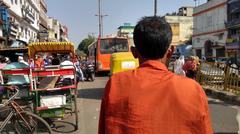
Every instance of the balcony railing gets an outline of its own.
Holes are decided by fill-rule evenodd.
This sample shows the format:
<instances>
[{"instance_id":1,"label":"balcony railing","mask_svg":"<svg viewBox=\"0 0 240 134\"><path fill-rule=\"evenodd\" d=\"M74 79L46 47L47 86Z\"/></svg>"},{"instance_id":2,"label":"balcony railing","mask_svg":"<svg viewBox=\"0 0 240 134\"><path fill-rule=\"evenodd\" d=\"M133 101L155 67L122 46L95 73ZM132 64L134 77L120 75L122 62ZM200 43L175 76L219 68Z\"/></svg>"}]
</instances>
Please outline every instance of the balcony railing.
<instances>
[{"instance_id":1,"label":"balcony railing","mask_svg":"<svg viewBox=\"0 0 240 134\"><path fill-rule=\"evenodd\" d=\"M25 19L28 19L26 20L32 23L34 23L35 18L34 17L32 14L28 13L26 15L25 13L25 17L24 15Z\"/></svg>"}]
</instances>

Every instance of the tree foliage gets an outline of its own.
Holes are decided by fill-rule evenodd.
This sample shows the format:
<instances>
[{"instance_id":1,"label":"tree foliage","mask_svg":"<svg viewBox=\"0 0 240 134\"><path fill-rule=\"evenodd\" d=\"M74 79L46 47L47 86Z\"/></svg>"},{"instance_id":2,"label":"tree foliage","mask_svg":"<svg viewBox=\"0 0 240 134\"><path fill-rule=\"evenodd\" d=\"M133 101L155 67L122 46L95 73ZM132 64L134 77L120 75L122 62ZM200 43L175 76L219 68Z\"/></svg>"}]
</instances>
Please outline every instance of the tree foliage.
<instances>
[{"instance_id":1,"label":"tree foliage","mask_svg":"<svg viewBox=\"0 0 240 134\"><path fill-rule=\"evenodd\" d=\"M88 46L93 43L96 39L97 38L91 35L88 35L88 37L82 40L80 44L78 45L78 49L86 54L88 54Z\"/></svg>"},{"instance_id":2,"label":"tree foliage","mask_svg":"<svg viewBox=\"0 0 240 134\"><path fill-rule=\"evenodd\" d=\"M80 49L76 49L75 52L75 54L82 57L86 57L87 56L84 52L79 50Z\"/></svg>"}]
</instances>

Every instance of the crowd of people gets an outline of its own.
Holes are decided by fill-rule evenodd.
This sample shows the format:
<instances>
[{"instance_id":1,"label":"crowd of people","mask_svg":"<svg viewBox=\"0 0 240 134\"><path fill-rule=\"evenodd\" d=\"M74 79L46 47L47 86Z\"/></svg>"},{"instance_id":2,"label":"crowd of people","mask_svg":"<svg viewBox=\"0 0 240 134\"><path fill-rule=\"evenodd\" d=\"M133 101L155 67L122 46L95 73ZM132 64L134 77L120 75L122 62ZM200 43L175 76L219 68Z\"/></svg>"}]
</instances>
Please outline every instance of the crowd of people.
<instances>
[{"instance_id":1,"label":"crowd of people","mask_svg":"<svg viewBox=\"0 0 240 134\"><path fill-rule=\"evenodd\" d=\"M62 55L54 53L52 54L44 55L42 54L38 54L34 60L33 59L29 59L27 54L24 54L20 56L18 56L18 58L17 62L11 62L8 57L7 57L0 55L0 104L1 103L4 90L7 88L3 86L1 86L5 83L13 84L15 83L20 84L27 83L30 81L27 79L25 79L25 76L14 76L9 79L10 78L3 77L2 71L1 70L4 69L10 65L19 66L16 68L22 68L20 67L27 68L25 67L36 68L44 68L50 66L59 65L60 68L72 67L75 66L76 72L77 81L85 81L86 79L84 74L86 66L89 64L91 64L91 62L86 59L82 60L82 58L78 56L75 56L74 58L70 55ZM67 78L73 79L75 77L72 75L67 75L62 77ZM10 69L12 68L7 68Z\"/></svg>"}]
</instances>

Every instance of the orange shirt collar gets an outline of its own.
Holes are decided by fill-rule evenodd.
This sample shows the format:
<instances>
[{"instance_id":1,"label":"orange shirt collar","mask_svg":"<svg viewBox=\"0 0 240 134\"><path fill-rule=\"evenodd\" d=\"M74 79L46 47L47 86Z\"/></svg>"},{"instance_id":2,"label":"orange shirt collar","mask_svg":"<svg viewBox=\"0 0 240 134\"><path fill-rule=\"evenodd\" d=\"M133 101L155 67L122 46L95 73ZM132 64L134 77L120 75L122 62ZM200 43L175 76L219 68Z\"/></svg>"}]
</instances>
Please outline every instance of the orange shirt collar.
<instances>
[{"instance_id":1,"label":"orange shirt collar","mask_svg":"<svg viewBox=\"0 0 240 134\"><path fill-rule=\"evenodd\" d=\"M161 70L168 71L168 69L165 64L162 63L156 60L148 60L146 61L139 66L142 67L150 67Z\"/></svg>"}]
</instances>

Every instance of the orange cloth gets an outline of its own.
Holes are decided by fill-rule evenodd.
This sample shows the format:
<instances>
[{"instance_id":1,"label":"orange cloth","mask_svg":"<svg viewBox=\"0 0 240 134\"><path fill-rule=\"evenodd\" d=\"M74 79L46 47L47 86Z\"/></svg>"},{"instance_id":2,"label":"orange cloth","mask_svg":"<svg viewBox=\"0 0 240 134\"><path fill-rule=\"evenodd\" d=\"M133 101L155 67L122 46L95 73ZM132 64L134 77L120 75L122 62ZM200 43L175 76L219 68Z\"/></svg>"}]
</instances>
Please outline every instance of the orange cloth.
<instances>
[{"instance_id":1,"label":"orange cloth","mask_svg":"<svg viewBox=\"0 0 240 134\"><path fill-rule=\"evenodd\" d=\"M191 70L196 71L197 69L197 65L196 61L192 60L188 60L188 62L187 60L183 66L183 70L186 71Z\"/></svg>"},{"instance_id":2,"label":"orange cloth","mask_svg":"<svg viewBox=\"0 0 240 134\"><path fill-rule=\"evenodd\" d=\"M37 68L41 68L44 64L43 58L38 58L35 63L36 67Z\"/></svg>"},{"instance_id":3,"label":"orange cloth","mask_svg":"<svg viewBox=\"0 0 240 134\"><path fill-rule=\"evenodd\" d=\"M199 84L193 80L182 76L176 75L169 71L165 65L156 61L148 61L140 65L139 69L115 74L111 77L106 86L104 95L102 100L99 124L99 134L211 134L213 133L210 121L207 98L204 92Z\"/></svg>"}]
</instances>

